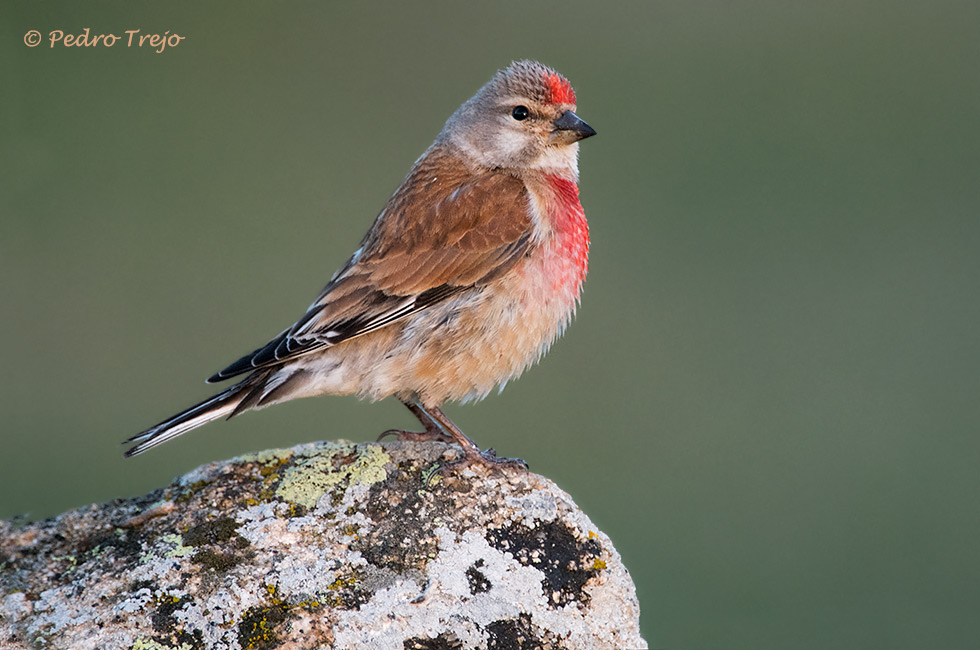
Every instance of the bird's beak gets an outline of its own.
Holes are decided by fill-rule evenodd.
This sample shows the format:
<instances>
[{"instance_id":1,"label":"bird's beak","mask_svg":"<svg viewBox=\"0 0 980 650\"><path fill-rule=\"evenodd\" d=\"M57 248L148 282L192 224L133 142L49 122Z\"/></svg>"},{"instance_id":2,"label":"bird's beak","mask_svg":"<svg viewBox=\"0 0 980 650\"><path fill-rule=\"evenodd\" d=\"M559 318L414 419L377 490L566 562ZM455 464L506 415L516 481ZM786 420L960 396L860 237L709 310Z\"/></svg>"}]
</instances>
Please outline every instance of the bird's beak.
<instances>
[{"instance_id":1,"label":"bird's beak","mask_svg":"<svg viewBox=\"0 0 980 650\"><path fill-rule=\"evenodd\" d=\"M565 111L562 115L553 122L554 128L550 138L553 143L569 144L586 138L595 135L596 131L572 111Z\"/></svg>"}]
</instances>

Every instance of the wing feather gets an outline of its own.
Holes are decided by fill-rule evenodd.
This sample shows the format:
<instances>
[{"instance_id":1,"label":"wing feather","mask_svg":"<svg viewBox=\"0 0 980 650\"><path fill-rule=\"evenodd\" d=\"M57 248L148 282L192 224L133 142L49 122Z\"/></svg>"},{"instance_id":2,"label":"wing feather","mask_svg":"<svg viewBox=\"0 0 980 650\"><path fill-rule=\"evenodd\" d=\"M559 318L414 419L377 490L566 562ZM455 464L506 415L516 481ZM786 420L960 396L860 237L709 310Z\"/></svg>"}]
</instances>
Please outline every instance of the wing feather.
<instances>
[{"instance_id":1,"label":"wing feather","mask_svg":"<svg viewBox=\"0 0 980 650\"><path fill-rule=\"evenodd\" d=\"M434 149L417 162L403 184L389 201L355 255L327 285L300 320L266 344L211 377L208 381L218 381L305 355L381 328L468 289L489 282L518 262L531 248L533 231L527 190L522 180L501 170L473 174L455 154Z\"/></svg>"}]
</instances>

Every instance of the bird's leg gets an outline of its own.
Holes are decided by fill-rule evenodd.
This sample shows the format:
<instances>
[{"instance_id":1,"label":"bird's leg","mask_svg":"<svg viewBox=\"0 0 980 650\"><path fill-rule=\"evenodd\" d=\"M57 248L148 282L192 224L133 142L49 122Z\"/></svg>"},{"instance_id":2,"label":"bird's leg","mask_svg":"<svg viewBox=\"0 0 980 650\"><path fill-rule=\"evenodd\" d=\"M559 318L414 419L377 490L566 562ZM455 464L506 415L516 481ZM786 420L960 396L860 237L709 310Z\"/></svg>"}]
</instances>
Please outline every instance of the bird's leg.
<instances>
[{"instance_id":1,"label":"bird's leg","mask_svg":"<svg viewBox=\"0 0 980 650\"><path fill-rule=\"evenodd\" d=\"M450 435L453 441L460 445L463 451L463 457L443 464L438 471L459 469L475 464L494 469L514 468L528 471L527 462L517 458L501 458L496 456L495 452L492 448L483 451L470 439L437 407L423 407L419 404L415 405L437 424L442 430Z\"/></svg>"},{"instance_id":2,"label":"bird's leg","mask_svg":"<svg viewBox=\"0 0 980 650\"><path fill-rule=\"evenodd\" d=\"M443 429L421 406L417 400L401 400L404 405L415 415L422 424L425 430L420 432L391 429L384 432L378 437L378 441L390 435L394 436L400 441L430 441L443 442L448 444L453 442L454 438L447 434Z\"/></svg>"}]
</instances>

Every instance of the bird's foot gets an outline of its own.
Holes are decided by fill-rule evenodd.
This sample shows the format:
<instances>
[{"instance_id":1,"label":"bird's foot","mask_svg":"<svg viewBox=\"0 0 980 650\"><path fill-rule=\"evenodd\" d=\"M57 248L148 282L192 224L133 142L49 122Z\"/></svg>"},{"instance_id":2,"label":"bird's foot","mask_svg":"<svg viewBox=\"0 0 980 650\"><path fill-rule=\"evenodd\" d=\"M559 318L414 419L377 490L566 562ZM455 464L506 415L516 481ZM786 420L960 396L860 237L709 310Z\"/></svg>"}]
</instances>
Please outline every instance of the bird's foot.
<instances>
[{"instance_id":1,"label":"bird's foot","mask_svg":"<svg viewBox=\"0 0 980 650\"><path fill-rule=\"evenodd\" d=\"M452 437L437 429L428 429L421 432L390 429L380 434L377 439L378 442L389 436L393 436L400 441L425 442L442 442L448 444L454 442Z\"/></svg>"},{"instance_id":2,"label":"bird's foot","mask_svg":"<svg viewBox=\"0 0 980 650\"><path fill-rule=\"evenodd\" d=\"M485 451L466 448L462 457L449 461L443 461L436 472L443 474L453 473L474 465L479 465L491 471L497 471L504 472L514 470L518 470L525 473L529 471L528 464L520 458L514 458L498 457L494 449L490 448Z\"/></svg>"}]
</instances>

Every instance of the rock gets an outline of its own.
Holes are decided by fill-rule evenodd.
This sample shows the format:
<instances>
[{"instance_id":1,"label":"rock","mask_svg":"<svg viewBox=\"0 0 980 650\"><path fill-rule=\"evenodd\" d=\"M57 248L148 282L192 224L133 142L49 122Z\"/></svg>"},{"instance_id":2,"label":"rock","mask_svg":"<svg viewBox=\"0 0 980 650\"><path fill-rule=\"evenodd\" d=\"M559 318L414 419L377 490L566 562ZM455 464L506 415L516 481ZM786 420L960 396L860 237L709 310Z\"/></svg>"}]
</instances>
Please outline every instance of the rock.
<instances>
[{"instance_id":1,"label":"rock","mask_svg":"<svg viewBox=\"0 0 980 650\"><path fill-rule=\"evenodd\" d=\"M159 650L308 648L427 649L614 649L647 647L638 630L638 606L633 583L612 544L556 485L536 474L489 474L477 467L446 477L431 472L449 447L440 443L353 444L342 440L271 451L206 465L145 496L80 508L27 526L0 521L0 647Z\"/></svg>"}]
</instances>

